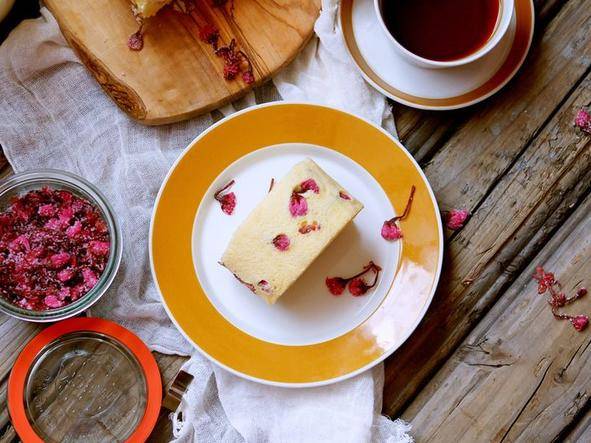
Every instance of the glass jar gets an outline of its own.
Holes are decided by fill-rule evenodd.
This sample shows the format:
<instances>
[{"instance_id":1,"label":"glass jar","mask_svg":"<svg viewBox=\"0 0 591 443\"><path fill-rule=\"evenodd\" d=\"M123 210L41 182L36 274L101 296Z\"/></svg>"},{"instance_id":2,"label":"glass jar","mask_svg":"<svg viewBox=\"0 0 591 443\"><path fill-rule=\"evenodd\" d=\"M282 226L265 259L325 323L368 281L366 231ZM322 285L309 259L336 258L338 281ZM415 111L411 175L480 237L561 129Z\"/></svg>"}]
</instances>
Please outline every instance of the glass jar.
<instances>
[{"instance_id":1,"label":"glass jar","mask_svg":"<svg viewBox=\"0 0 591 443\"><path fill-rule=\"evenodd\" d=\"M12 198L26 194L27 192L47 187L51 189L66 190L79 197L86 199L98 209L107 225L110 238L110 245L109 256L105 268L96 284L91 290L74 302L58 308L40 311L23 309L17 306L0 296L0 311L17 318L35 322L47 322L65 319L73 316L87 309L97 301L107 290L113 281L118 270L122 255L122 235L120 227L112 208L100 191L88 181L74 174L65 171L45 169L29 171L10 176L0 183L0 210L5 210L9 205Z\"/></svg>"}]
</instances>

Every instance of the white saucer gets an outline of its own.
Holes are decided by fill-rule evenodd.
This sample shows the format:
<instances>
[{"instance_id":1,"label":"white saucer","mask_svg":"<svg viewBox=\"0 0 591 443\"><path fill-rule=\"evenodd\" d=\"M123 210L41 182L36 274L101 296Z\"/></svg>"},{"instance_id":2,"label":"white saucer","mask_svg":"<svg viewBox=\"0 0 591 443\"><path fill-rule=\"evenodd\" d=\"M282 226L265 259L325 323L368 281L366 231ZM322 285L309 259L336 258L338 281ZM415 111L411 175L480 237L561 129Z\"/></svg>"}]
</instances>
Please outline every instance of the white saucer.
<instances>
[{"instance_id":1,"label":"white saucer","mask_svg":"<svg viewBox=\"0 0 591 443\"><path fill-rule=\"evenodd\" d=\"M465 107L483 100L496 92L510 80L522 64L530 46L534 27L533 5L531 0L516 0L514 14L508 31L498 46L483 58L467 65L445 69L427 69L414 65L397 52L379 22L372 0L342 0L340 15L341 24L346 44L353 58L365 79L382 93L396 101L416 108L445 110Z\"/></svg>"}]
</instances>

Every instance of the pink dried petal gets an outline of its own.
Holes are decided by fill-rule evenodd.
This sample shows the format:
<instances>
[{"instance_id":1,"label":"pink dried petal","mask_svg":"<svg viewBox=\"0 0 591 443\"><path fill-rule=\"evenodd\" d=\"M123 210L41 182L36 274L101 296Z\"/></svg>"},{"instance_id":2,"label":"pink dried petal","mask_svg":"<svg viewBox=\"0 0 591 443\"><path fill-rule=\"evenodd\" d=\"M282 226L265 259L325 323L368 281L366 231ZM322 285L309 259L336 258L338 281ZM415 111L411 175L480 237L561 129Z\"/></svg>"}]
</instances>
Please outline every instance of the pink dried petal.
<instances>
[{"instance_id":1,"label":"pink dried petal","mask_svg":"<svg viewBox=\"0 0 591 443\"><path fill-rule=\"evenodd\" d=\"M591 134L591 114L587 110L583 108L583 109L579 110L575 118L574 122L576 126L585 132Z\"/></svg>"},{"instance_id":2,"label":"pink dried petal","mask_svg":"<svg viewBox=\"0 0 591 443\"><path fill-rule=\"evenodd\" d=\"M140 51L142 50L144 45L144 41L142 29L142 26L140 26L140 29L136 32L129 36L127 44L128 48L134 51Z\"/></svg>"},{"instance_id":3,"label":"pink dried petal","mask_svg":"<svg viewBox=\"0 0 591 443\"><path fill-rule=\"evenodd\" d=\"M362 278L353 278L349 283L348 288L350 293L354 296L359 296L364 295L368 292L369 287Z\"/></svg>"},{"instance_id":4,"label":"pink dried petal","mask_svg":"<svg viewBox=\"0 0 591 443\"><path fill-rule=\"evenodd\" d=\"M285 234L278 234L277 236L273 238L272 242L276 249L281 250L279 251L284 251L288 250L290 245L290 241L289 237Z\"/></svg>"},{"instance_id":5,"label":"pink dried petal","mask_svg":"<svg viewBox=\"0 0 591 443\"><path fill-rule=\"evenodd\" d=\"M62 228L62 223L56 218L52 218L45 223L44 227L48 229L55 230L60 230L61 226Z\"/></svg>"},{"instance_id":6,"label":"pink dried petal","mask_svg":"<svg viewBox=\"0 0 591 443\"><path fill-rule=\"evenodd\" d=\"M465 222L470 214L468 210L462 209L453 209L445 214L445 219L446 225L449 229L453 230L457 230L463 227Z\"/></svg>"},{"instance_id":7,"label":"pink dried petal","mask_svg":"<svg viewBox=\"0 0 591 443\"><path fill-rule=\"evenodd\" d=\"M236 206L236 197L234 193L230 192L222 197L221 202L221 207L222 211L228 215L232 215L233 212Z\"/></svg>"},{"instance_id":8,"label":"pink dried petal","mask_svg":"<svg viewBox=\"0 0 591 443\"><path fill-rule=\"evenodd\" d=\"M44 204L39 207L38 212L39 215L47 217L51 217L55 215L56 211L56 207L54 205L50 204Z\"/></svg>"},{"instance_id":9,"label":"pink dried petal","mask_svg":"<svg viewBox=\"0 0 591 443\"><path fill-rule=\"evenodd\" d=\"M581 331L585 329L590 321L586 315L578 315L573 317L570 320L572 324L577 331Z\"/></svg>"},{"instance_id":10,"label":"pink dried petal","mask_svg":"<svg viewBox=\"0 0 591 443\"><path fill-rule=\"evenodd\" d=\"M217 46L219 38L219 29L208 23L199 29L199 38L204 42L214 46Z\"/></svg>"},{"instance_id":11,"label":"pink dried petal","mask_svg":"<svg viewBox=\"0 0 591 443\"><path fill-rule=\"evenodd\" d=\"M74 237L78 235L81 232L82 226L81 222L77 220L78 221L75 221L73 225L69 226L66 230L66 235L69 237Z\"/></svg>"},{"instance_id":12,"label":"pink dried petal","mask_svg":"<svg viewBox=\"0 0 591 443\"><path fill-rule=\"evenodd\" d=\"M59 291L57 296L60 300L64 300L71 297L71 288L64 286Z\"/></svg>"},{"instance_id":13,"label":"pink dried petal","mask_svg":"<svg viewBox=\"0 0 591 443\"><path fill-rule=\"evenodd\" d=\"M386 220L383 224L381 231L381 235L384 239L392 241L397 240L403 237L401 229L397 226L396 222L392 222L392 220Z\"/></svg>"},{"instance_id":14,"label":"pink dried petal","mask_svg":"<svg viewBox=\"0 0 591 443\"><path fill-rule=\"evenodd\" d=\"M339 197L345 200L351 200L351 198L348 194L343 191L339 191Z\"/></svg>"},{"instance_id":15,"label":"pink dried petal","mask_svg":"<svg viewBox=\"0 0 591 443\"><path fill-rule=\"evenodd\" d=\"M578 289L576 294L577 298L585 296L588 292L586 288L582 287Z\"/></svg>"},{"instance_id":16,"label":"pink dried petal","mask_svg":"<svg viewBox=\"0 0 591 443\"><path fill-rule=\"evenodd\" d=\"M223 72L224 79L228 80L232 80L236 78L236 77L240 72L240 65L237 63L232 63L224 65Z\"/></svg>"},{"instance_id":17,"label":"pink dried petal","mask_svg":"<svg viewBox=\"0 0 591 443\"><path fill-rule=\"evenodd\" d=\"M247 84L252 84L255 82L255 78L252 70L247 70L242 73L242 77L243 81Z\"/></svg>"},{"instance_id":18,"label":"pink dried petal","mask_svg":"<svg viewBox=\"0 0 591 443\"><path fill-rule=\"evenodd\" d=\"M67 205L71 204L74 197L73 194L69 191L65 190L61 190L53 191L48 188L46 188L49 195L54 194L55 192L55 196L60 199L63 203Z\"/></svg>"},{"instance_id":19,"label":"pink dried petal","mask_svg":"<svg viewBox=\"0 0 591 443\"><path fill-rule=\"evenodd\" d=\"M61 225L68 225L70 221L74 215L74 211L73 210L70 206L66 206L61 209L58 216L58 219Z\"/></svg>"},{"instance_id":20,"label":"pink dried petal","mask_svg":"<svg viewBox=\"0 0 591 443\"><path fill-rule=\"evenodd\" d=\"M272 293L272 288L270 284L265 280L260 280L257 284L258 287L263 291L267 293Z\"/></svg>"},{"instance_id":21,"label":"pink dried petal","mask_svg":"<svg viewBox=\"0 0 591 443\"><path fill-rule=\"evenodd\" d=\"M566 296L565 294L561 292L552 297L551 301L550 302L553 306L560 307L564 306L566 304L567 300Z\"/></svg>"},{"instance_id":22,"label":"pink dried petal","mask_svg":"<svg viewBox=\"0 0 591 443\"><path fill-rule=\"evenodd\" d=\"M385 221L382 226L381 230L381 234L384 239L392 241L393 240L397 240L403 237L401 228L396 224L398 221L403 220L409 215L413 200L416 188L413 184L404 210L402 214Z\"/></svg>"},{"instance_id":23,"label":"pink dried petal","mask_svg":"<svg viewBox=\"0 0 591 443\"><path fill-rule=\"evenodd\" d=\"M366 294L368 290L374 287L377 283L381 269L381 267L377 265L371 260L369 264L364 267L362 271L351 277L347 278L338 277L326 278L325 282L330 292L334 295L340 295L348 285L350 293L354 296L360 296ZM373 282L368 285L361 277L371 271L375 274Z\"/></svg>"},{"instance_id":24,"label":"pink dried petal","mask_svg":"<svg viewBox=\"0 0 591 443\"><path fill-rule=\"evenodd\" d=\"M334 277L330 278L326 277L325 283L331 293L336 296L341 295L344 291L347 285L347 280L343 278L338 277Z\"/></svg>"},{"instance_id":25,"label":"pink dried petal","mask_svg":"<svg viewBox=\"0 0 591 443\"><path fill-rule=\"evenodd\" d=\"M232 180L222 188L214 193L214 198L220 203L222 211L228 215L232 215L237 203L236 196L233 192L224 193L234 185L235 181Z\"/></svg>"},{"instance_id":26,"label":"pink dried petal","mask_svg":"<svg viewBox=\"0 0 591 443\"><path fill-rule=\"evenodd\" d=\"M65 305L66 304L62 301L56 296L52 295L49 295L44 297L43 301L46 306L53 309L58 308Z\"/></svg>"},{"instance_id":27,"label":"pink dried petal","mask_svg":"<svg viewBox=\"0 0 591 443\"><path fill-rule=\"evenodd\" d=\"M60 282L65 282L72 279L75 275L75 271L71 268L67 268L62 270L57 273L57 277Z\"/></svg>"},{"instance_id":28,"label":"pink dried petal","mask_svg":"<svg viewBox=\"0 0 591 443\"><path fill-rule=\"evenodd\" d=\"M310 179L305 180L298 185L294 190L295 193L302 194L308 191L312 191L317 194L319 193L319 188L315 180L310 178Z\"/></svg>"},{"instance_id":29,"label":"pink dried petal","mask_svg":"<svg viewBox=\"0 0 591 443\"><path fill-rule=\"evenodd\" d=\"M10 242L8 246L10 250L11 251L15 252L22 251L29 251L30 249L30 243L28 238L23 234L24 235L20 235Z\"/></svg>"},{"instance_id":30,"label":"pink dried petal","mask_svg":"<svg viewBox=\"0 0 591 443\"><path fill-rule=\"evenodd\" d=\"M70 261L71 255L65 252L61 252L53 255L50 258L50 262L52 267L55 268L60 268L66 265Z\"/></svg>"},{"instance_id":31,"label":"pink dried petal","mask_svg":"<svg viewBox=\"0 0 591 443\"><path fill-rule=\"evenodd\" d=\"M289 211L293 217L302 216L306 215L308 210L307 200L301 195L295 192L293 192L290 199L289 204Z\"/></svg>"},{"instance_id":32,"label":"pink dried petal","mask_svg":"<svg viewBox=\"0 0 591 443\"><path fill-rule=\"evenodd\" d=\"M110 246L110 242L98 241L91 241L89 244L89 250L93 255L98 256L105 256L109 254Z\"/></svg>"},{"instance_id":33,"label":"pink dried petal","mask_svg":"<svg viewBox=\"0 0 591 443\"><path fill-rule=\"evenodd\" d=\"M86 288L89 289L93 288L96 284L98 282L98 278L96 274L91 269L87 268L83 268L82 271L82 275L84 282Z\"/></svg>"}]
</instances>

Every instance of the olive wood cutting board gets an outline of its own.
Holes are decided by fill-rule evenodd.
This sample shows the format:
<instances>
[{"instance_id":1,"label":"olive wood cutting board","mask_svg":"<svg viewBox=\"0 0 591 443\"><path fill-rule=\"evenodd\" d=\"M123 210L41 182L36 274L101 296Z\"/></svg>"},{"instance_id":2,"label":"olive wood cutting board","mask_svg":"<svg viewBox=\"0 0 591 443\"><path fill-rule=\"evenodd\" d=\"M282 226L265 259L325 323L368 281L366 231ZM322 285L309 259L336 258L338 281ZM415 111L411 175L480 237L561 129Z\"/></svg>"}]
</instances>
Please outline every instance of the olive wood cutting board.
<instances>
[{"instance_id":1,"label":"olive wood cutting board","mask_svg":"<svg viewBox=\"0 0 591 443\"><path fill-rule=\"evenodd\" d=\"M214 6L213 0L195 0L190 12L182 12L178 5L169 5L145 22L144 48L140 51L132 51L127 46L128 37L139 29L128 0L46 0L45 3L55 17L66 39L105 91L123 111L140 122L150 125L164 124L189 118L220 106L239 97L255 86L263 82L292 60L313 34L313 27L320 10L320 0L232 0L222 6ZM227 45L234 37L238 48L244 51L252 63L255 80L253 84L246 84L241 77L228 81L223 78L224 61L215 54L211 45L199 39L199 31L206 22L220 29L220 45Z\"/></svg>"}]
</instances>

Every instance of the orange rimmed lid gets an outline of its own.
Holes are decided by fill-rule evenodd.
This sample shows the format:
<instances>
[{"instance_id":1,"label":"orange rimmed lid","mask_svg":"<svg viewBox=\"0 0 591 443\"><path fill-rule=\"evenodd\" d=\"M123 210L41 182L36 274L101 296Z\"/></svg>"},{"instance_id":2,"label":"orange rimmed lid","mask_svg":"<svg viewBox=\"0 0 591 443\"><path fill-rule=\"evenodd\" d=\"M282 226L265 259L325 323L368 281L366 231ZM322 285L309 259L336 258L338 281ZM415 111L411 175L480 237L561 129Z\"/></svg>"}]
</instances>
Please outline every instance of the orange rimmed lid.
<instances>
[{"instance_id":1,"label":"orange rimmed lid","mask_svg":"<svg viewBox=\"0 0 591 443\"><path fill-rule=\"evenodd\" d=\"M73 437L77 439L136 442L144 442L153 429L158 417L162 399L162 385L156 361L147 347L138 337L118 324L100 318L73 318L55 324L45 329L31 340L20 353L11 372L8 385L8 406L13 425L20 438L25 442L58 442Z\"/></svg>"}]
</instances>

